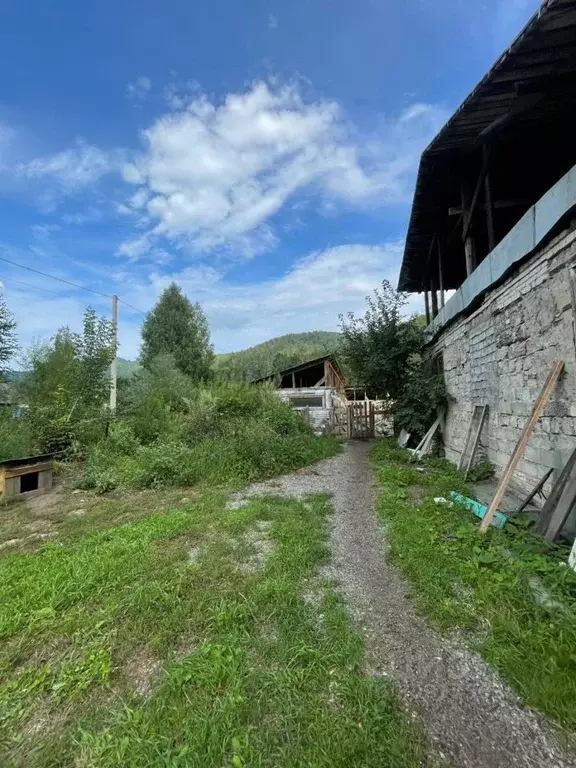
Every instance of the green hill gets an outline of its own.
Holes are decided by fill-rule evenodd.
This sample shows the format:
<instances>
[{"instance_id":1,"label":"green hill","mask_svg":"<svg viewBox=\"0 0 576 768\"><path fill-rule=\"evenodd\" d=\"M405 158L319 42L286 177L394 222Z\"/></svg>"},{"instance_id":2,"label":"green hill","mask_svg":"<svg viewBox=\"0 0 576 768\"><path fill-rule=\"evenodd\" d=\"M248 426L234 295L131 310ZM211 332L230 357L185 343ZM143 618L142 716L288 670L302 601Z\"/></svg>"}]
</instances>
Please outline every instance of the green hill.
<instances>
[{"instance_id":1,"label":"green hill","mask_svg":"<svg viewBox=\"0 0 576 768\"><path fill-rule=\"evenodd\" d=\"M340 334L336 332L322 331L313 331L303 333L287 334L235 353L216 355L214 366L217 376L222 379L233 380L251 380L335 351L340 341Z\"/></svg>"},{"instance_id":2,"label":"green hill","mask_svg":"<svg viewBox=\"0 0 576 768\"><path fill-rule=\"evenodd\" d=\"M117 373L118 377L123 377L128 378L130 377L139 371L141 367L139 363L135 361L132 361L119 357L117 359Z\"/></svg>"}]
</instances>

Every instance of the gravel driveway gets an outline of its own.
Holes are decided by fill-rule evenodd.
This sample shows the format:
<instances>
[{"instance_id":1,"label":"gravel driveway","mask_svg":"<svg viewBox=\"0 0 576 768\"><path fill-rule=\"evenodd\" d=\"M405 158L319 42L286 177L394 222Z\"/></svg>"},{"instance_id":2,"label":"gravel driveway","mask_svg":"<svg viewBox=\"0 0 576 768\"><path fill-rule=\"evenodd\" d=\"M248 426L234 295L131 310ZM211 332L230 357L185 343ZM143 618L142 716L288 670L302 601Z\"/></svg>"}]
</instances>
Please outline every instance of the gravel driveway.
<instances>
[{"instance_id":1,"label":"gravel driveway","mask_svg":"<svg viewBox=\"0 0 576 768\"><path fill-rule=\"evenodd\" d=\"M424 620L414 614L405 583L396 570L387 564L384 536L373 509L373 480L368 459L369 446L365 443L353 442L346 445L342 454L295 473L254 485L230 501L231 507L242 503L242 497L269 493L299 497L315 493L332 493L334 506L329 535L332 561L326 572L337 584L348 605L350 613L363 629L366 645L366 663L369 674L392 678L408 711L417 713L429 735L433 751L455 768L506 768L516 766L535 768L557 768L576 765L576 757L561 753L548 734L544 719L524 707L497 675L477 654L442 637L427 627Z\"/></svg>"}]
</instances>

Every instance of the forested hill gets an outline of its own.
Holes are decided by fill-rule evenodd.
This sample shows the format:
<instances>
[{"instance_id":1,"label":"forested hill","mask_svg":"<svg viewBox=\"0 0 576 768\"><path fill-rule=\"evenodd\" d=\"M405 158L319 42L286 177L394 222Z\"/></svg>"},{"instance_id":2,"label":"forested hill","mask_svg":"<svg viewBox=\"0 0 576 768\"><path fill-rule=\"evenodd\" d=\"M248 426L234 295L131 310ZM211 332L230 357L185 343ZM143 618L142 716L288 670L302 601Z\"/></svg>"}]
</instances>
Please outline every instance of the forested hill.
<instances>
[{"instance_id":1,"label":"forested hill","mask_svg":"<svg viewBox=\"0 0 576 768\"><path fill-rule=\"evenodd\" d=\"M340 334L336 332L322 331L314 331L302 333L286 334L238 352L216 355L213 366L218 378L226 380L244 380L248 381L335 351L340 341ZM142 369L139 363L118 357L118 377L129 378ZM25 373L21 371L7 372L6 380L16 382L20 381Z\"/></svg>"},{"instance_id":2,"label":"forested hill","mask_svg":"<svg viewBox=\"0 0 576 768\"><path fill-rule=\"evenodd\" d=\"M248 381L335 351L340 341L340 334L336 332L322 331L313 331L303 333L287 334L235 353L217 355L214 366L218 376L225 379L242 379Z\"/></svg>"}]
</instances>

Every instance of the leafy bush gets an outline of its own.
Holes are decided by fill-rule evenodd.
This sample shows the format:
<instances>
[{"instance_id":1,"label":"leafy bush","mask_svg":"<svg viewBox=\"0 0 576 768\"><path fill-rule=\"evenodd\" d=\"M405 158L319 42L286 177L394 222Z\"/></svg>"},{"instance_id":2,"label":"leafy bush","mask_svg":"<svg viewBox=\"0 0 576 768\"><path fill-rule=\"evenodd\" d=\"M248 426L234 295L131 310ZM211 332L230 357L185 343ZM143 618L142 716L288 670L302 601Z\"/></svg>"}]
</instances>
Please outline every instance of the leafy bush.
<instances>
[{"instance_id":1,"label":"leafy bush","mask_svg":"<svg viewBox=\"0 0 576 768\"><path fill-rule=\"evenodd\" d=\"M477 482L489 479L493 477L495 473L495 465L487 459L483 458L476 465L471 468L468 474L468 480L471 482Z\"/></svg>"},{"instance_id":2,"label":"leafy bush","mask_svg":"<svg viewBox=\"0 0 576 768\"><path fill-rule=\"evenodd\" d=\"M11 409L0 408L0 461L31 455L32 439L29 426L27 422L24 418L13 415Z\"/></svg>"},{"instance_id":3,"label":"leafy bush","mask_svg":"<svg viewBox=\"0 0 576 768\"><path fill-rule=\"evenodd\" d=\"M404 383L393 408L394 420L399 429L403 428L415 437L422 437L435 421L438 407L446 405L447 399L444 377L436 372L430 357L414 353L406 363Z\"/></svg>"},{"instance_id":4,"label":"leafy bush","mask_svg":"<svg viewBox=\"0 0 576 768\"><path fill-rule=\"evenodd\" d=\"M282 402L270 388L228 383L197 387L170 372L169 361L165 361L162 371L145 373L137 379L123 406L123 420L112 425L107 438L89 449L81 485L104 492L116 487L154 487L174 485L192 485L202 480L214 484L255 480L293 469L333 454L337 449L337 440L317 437L301 415ZM165 386L172 379L174 386Z\"/></svg>"}]
</instances>

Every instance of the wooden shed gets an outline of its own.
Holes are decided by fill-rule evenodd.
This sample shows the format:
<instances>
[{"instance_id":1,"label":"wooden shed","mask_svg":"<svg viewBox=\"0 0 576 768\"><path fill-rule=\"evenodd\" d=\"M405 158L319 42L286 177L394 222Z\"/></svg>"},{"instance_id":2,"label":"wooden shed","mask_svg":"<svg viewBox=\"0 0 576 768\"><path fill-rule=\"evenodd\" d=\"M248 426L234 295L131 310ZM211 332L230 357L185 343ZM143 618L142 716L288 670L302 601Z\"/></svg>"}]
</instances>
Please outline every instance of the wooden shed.
<instances>
[{"instance_id":1,"label":"wooden shed","mask_svg":"<svg viewBox=\"0 0 576 768\"><path fill-rule=\"evenodd\" d=\"M0 463L0 494L3 500L7 500L21 496L39 495L51 489L52 485L53 460L54 453L7 460Z\"/></svg>"}]
</instances>

